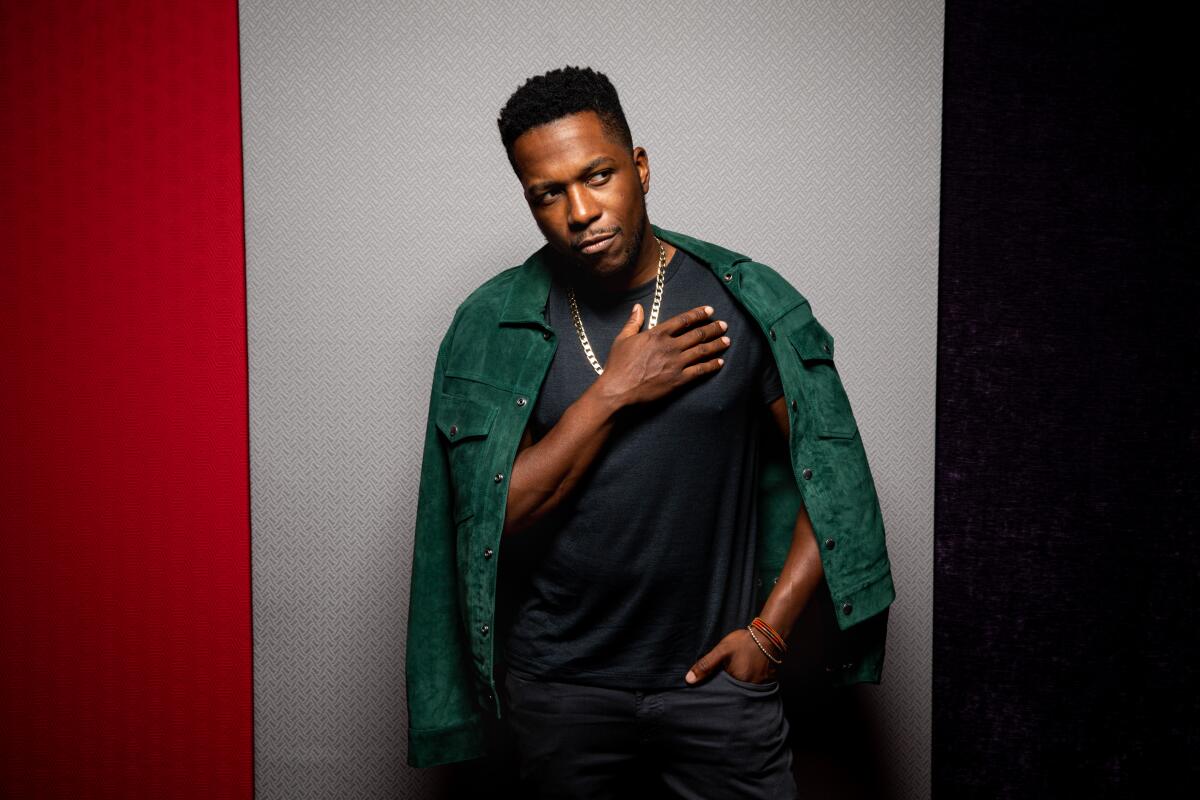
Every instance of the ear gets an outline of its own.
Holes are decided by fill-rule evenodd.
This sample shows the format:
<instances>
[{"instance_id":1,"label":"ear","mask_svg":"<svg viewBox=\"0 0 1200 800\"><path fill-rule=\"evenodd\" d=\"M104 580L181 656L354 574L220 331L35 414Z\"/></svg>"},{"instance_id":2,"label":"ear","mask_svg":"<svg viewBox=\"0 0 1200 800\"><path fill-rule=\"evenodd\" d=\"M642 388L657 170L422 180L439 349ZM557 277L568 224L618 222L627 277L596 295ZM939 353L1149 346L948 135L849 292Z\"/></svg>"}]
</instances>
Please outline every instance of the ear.
<instances>
[{"instance_id":1,"label":"ear","mask_svg":"<svg viewBox=\"0 0 1200 800\"><path fill-rule=\"evenodd\" d=\"M642 188L643 194L648 194L650 186L650 168L647 154L644 148L640 147L634 147L631 152L633 163L637 171Z\"/></svg>"}]
</instances>

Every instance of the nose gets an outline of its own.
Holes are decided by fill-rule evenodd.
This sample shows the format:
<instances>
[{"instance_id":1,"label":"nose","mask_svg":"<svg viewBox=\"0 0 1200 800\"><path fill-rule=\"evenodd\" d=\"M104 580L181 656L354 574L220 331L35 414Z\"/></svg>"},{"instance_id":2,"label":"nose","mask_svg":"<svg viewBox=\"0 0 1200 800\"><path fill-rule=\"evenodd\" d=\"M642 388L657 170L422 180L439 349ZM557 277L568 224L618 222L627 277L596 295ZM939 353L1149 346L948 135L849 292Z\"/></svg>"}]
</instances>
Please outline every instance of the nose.
<instances>
[{"instance_id":1,"label":"nose","mask_svg":"<svg viewBox=\"0 0 1200 800\"><path fill-rule=\"evenodd\" d=\"M569 186L567 191L569 222L572 226L581 227L586 227L600 215L601 210L594 198L586 188L577 186Z\"/></svg>"}]
</instances>

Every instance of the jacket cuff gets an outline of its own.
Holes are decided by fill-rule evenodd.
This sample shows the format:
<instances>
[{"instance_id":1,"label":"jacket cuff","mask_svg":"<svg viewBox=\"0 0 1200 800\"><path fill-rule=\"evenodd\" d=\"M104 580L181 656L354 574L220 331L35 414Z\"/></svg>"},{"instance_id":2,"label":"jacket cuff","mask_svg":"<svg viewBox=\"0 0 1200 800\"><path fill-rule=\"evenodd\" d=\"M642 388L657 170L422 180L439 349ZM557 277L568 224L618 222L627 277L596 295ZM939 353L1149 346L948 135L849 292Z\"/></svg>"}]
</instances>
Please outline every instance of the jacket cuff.
<instances>
[{"instance_id":1,"label":"jacket cuff","mask_svg":"<svg viewBox=\"0 0 1200 800\"><path fill-rule=\"evenodd\" d=\"M852 605L852 614L846 615L842 606L835 605L835 612L841 629L835 638L836 644L825 667L830 684L834 686L847 686L859 683L881 683L886 650L886 642L890 607L895 597L894 581L889 570L877 579L859 588L844 599Z\"/></svg>"},{"instance_id":2,"label":"jacket cuff","mask_svg":"<svg viewBox=\"0 0 1200 800\"><path fill-rule=\"evenodd\" d=\"M477 717L466 722L438 729L418 730L409 730L407 763L411 766L420 768L472 759L486 755L486 750L483 720Z\"/></svg>"},{"instance_id":3,"label":"jacket cuff","mask_svg":"<svg viewBox=\"0 0 1200 800\"><path fill-rule=\"evenodd\" d=\"M869 635L861 637L856 641L843 646L835 662L825 666L830 686L841 687L862 683L881 684L886 648L886 623L887 611L877 617L862 623L860 627L876 629Z\"/></svg>"}]
</instances>

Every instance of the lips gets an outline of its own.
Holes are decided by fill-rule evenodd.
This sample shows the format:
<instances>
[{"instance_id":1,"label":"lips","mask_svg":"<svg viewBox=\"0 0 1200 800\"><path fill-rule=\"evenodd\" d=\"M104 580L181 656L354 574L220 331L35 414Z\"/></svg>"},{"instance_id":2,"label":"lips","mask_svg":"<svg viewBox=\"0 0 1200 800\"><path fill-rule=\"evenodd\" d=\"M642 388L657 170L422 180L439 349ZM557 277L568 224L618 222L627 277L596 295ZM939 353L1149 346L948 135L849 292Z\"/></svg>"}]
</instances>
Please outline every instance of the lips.
<instances>
[{"instance_id":1,"label":"lips","mask_svg":"<svg viewBox=\"0 0 1200 800\"><path fill-rule=\"evenodd\" d=\"M586 254L594 254L603 251L609 247L616 234L612 233L602 237L594 237L585 241L581 244L579 249Z\"/></svg>"}]
</instances>

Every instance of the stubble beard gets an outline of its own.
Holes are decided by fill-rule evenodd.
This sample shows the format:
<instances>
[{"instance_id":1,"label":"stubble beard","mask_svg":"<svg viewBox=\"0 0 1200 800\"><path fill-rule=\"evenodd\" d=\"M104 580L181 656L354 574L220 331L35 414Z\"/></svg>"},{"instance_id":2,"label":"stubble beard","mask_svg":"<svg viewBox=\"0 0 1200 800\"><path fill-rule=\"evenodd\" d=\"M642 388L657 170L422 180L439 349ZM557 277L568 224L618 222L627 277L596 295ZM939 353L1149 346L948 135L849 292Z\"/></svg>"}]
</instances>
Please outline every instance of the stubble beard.
<instances>
[{"instance_id":1,"label":"stubble beard","mask_svg":"<svg viewBox=\"0 0 1200 800\"><path fill-rule=\"evenodd\" d=\"M621 230L628 243L628 247L622 265L613 274L620 274L630 276L636 271L638 261L645 237L646 219L646 210L644 204L632 231ZM582 284L581 288L590 293L595 290L594 286L600 277L585 266L581 274L576 273L574 280ZM566 273L576 272L572 269L568 269ZM565 266L564 261L560 261L560 266Z\"/></svg>"},{"instance_id":2,"label":"stubble beard","mask_svg":"<svg viewBox=\"0 0 1200 800\"><path fill-rule=\"evenodd\" d=\"M636 263L639 258L644 239L644 216L636 226L629 240L630 247L625 260L620 270L621 274L629 275L636 270Z\"/></svg>"},{"instance_id":3,"label":"stubble beard","mask_svg":"<svg viewBox=\"0 0 1200 800\"><path fill-rule=\"evenodd\" d=\"M643 197L633 229L626 238L629 244L629 248L618 274L621 274L632 277L632 273L636 271L645 237L647 214L644 197Z\"/></svg>"}]
</instances>

